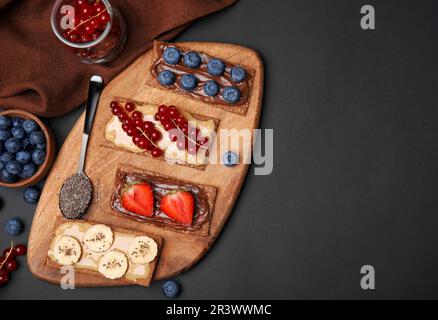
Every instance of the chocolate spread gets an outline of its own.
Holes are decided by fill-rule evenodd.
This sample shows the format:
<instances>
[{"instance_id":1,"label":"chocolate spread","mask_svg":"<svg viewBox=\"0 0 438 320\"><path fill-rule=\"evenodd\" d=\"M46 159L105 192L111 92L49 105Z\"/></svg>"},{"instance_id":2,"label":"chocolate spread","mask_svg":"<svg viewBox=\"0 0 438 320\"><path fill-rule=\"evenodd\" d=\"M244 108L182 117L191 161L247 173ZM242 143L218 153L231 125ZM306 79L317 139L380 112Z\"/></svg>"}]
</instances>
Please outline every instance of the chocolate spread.
<instances>
[{"instance_id":1,"label":"chocolate spread","mask_svg":"<svg viewBox=\"0 0 438 320\"><path fill-rule=\"evenodd\" d=\"M210 216L210 209L208 204L208 200L202 189L190 184L182 184L176 181L167 180L162 178L150 176L146 174L130 173L119 171L117 177L115 194L113 195L112 204L113 209L125 216L141 222L149 222L154 224L168 226L178 230L193 231L199 230L204 224L209 222ZM136 182L146 182L152 187L155 200L155 206L154 215L151 217L142 216L127 210L121 205L121 194L123 189L126 184L132 184ZM175 221L162 212L159 205L163 197L168 193L175 190L182 190L191 192L195 201L195 210L192 225L184 225Z\"/></svg>"},{"instance_id":2,"label":"chocolate spread","mask_svg":"<svg viewBox=\"0 0 438 320\"><path fill-rule=\"evenodd\" d=\"M174 84L165 88L173 90L195 99L210 103L218 104L226 106L239 106L246 103L250 95L250 80L253 75L248 69L247 71L247 76L245 80L239 83L232 81L230 73L232 68L237 66L222 60L225 65L225 72L221 75L217 76L211 75L208 71L207 64L213 57L202 52L197 51L203 61L199 68L195 69L190 68L184 65L182 58L177 65L170 65L165 62L163 58L163 52L169 47L176 47L173 45L169 45L165 43L156 41L154 45L154 49L155 61L151 70L155 81L161 86L158 77L159 73L166 70L172 71L176 76L176 80ZM237 87L241 93L241 98L237 103L231 104L225 101L222 94L225 87L229 86ZM199 81L197 86L193 91L188 91L182 88L179 79L185 74L193 74ZM206 95L203 88L205 83L211 80L216 81L220 87L220 92L213 97ZM183 54L190 52L179 47L177 47L181 52Z\"/></svg>"}]
</instances>

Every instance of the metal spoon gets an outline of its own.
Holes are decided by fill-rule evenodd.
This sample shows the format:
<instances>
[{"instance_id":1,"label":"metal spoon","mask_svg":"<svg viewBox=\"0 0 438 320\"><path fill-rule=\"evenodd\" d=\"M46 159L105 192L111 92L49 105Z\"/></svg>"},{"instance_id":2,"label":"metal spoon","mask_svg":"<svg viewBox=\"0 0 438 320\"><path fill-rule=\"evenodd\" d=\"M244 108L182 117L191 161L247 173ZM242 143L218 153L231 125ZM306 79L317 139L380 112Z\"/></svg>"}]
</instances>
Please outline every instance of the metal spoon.
<instances>
[{"instance_id":1,"label":"metal spoon","mask_svg":"<svg viewBox=\"0 0 438 320\"><path fill-rule=\"evenodd\" d=\"M91 182L84 172L85 160L88 142L94 120L97 107L104 85L102 77L95 74L90 80L87 104L83 134L77 173L69 177L64 183L61 189L59 197L59 206L62 213L67 219L79 219L85 214L91 202L93 190Z\"/></svg>"}]
</instances>

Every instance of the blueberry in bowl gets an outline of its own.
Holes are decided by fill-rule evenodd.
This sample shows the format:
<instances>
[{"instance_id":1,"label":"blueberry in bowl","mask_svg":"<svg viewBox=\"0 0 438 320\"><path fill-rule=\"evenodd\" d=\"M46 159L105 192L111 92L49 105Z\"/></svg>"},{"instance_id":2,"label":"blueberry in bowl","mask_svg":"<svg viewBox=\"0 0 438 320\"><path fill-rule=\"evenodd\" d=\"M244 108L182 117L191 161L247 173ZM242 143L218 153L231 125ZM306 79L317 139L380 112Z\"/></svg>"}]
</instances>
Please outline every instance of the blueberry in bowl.
<instances>
[{"instance_id":1,"label":"blueberry in bowl","mask_svg":"<svg viewBox=\"0 0 438 320\"><path fill-rule=\"evenodd\" d=\"M54 138L50 130L39 118L32 114L21 110L7 110L0 113L0 186L14 188L31 186L35 184L45 177L49 170L55 157L55 147Z\"/></svg>"}]
</instances>

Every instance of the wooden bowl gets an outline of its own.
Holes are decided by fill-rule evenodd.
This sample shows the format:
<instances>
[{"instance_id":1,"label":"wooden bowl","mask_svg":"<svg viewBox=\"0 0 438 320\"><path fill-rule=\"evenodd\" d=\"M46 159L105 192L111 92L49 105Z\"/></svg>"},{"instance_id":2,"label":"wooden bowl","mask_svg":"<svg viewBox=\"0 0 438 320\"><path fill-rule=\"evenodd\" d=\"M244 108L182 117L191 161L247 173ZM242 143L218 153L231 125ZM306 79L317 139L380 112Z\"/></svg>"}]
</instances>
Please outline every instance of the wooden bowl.
<instances>
[{"instance_id":1,"label":"wooden bowl","mask_svg":"<svg viewBox=\"0 0 438 320\"><path fill-rule=\"evenodd\" d=\"M17 188L26 187L37 184L40 181L47 175L54 161L55 157L56 145L55 140L53 134L49 128L36 116L28 112L20 110L11 109L0 112L0 116L17 117L22 118L26 120L30 119L35 121L39 126L45 135L46 141L46 158L44 163L40 166L35 174L31 178L19 180L18 182L14 183L5 183L2 181L0 181L0 187Z\"/></svg>"}]
</instances>

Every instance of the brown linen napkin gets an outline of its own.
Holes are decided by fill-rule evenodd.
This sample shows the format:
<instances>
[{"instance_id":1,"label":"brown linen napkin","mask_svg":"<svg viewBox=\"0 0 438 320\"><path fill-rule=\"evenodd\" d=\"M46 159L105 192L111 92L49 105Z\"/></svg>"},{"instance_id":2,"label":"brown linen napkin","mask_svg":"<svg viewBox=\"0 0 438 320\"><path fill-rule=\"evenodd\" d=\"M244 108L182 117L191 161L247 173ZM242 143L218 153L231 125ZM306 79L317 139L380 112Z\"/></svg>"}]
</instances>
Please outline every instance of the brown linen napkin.
<instances>
[{"instance_id":1,"label":"brown linen napkin","mask_svg":"<svg viewBox=\"0 0 438 320\"><path fill-rule=\"evenodd\" d=\"M238 0L110 0L120 10L128 26L128 39L124 51L116 60L106 65L83 65L56 37L50 28L50 14L54 1L40 0L0 0L0 38L3 42L0 46L0 108L12 108L23 109L42 116L51 117L62 115L79 106L85 100L89 77L94 73L100 73L107 83L143 53L150 49L155 38L169 40L182 31L194 20L229 6Z\"/></svg>"}]
</instances>

